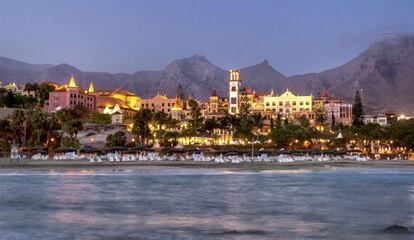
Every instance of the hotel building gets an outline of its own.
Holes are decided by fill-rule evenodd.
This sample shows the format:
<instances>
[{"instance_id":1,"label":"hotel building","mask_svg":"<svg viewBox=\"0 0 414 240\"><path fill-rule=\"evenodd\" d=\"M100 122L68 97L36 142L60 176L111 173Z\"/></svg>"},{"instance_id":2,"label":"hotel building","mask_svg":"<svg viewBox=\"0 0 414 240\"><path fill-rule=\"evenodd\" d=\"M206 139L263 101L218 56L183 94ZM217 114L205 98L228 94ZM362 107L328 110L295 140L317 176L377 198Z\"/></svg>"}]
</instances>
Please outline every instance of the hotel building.
<instances>
[{"instance_id":1,"label":"hotel building","mask_svg":"<svg viewBox=\"0 0 414 240\"><path fill-rule=\"evenodd\" d=\"M162 95L158 92L154 97L146 99L141 99L140 106L141 108L150 110L153 112L163 112L171 116L176 119L180 119L185 106L183 100L179 99L178 97L174 98L169 98L165 95Z\"/></svg>"},{"instance_id":2,"label":"hotel building","mask_svg":"<svg viewBox=\"0 0 414 240\"><path fill-rule=\"evenodd\" d=\"M312 111L312 96L302 96L296 95L287 89L284 93L279 96L272 95L264 96L264 111L269 112L273 112L277 115L280 115L286 117L295 117L305 115L311 120L313 117L311 113Z\"/></svg>"},{"instance_id":3,"label":"hotel building","mask_svg":"<svg viewBox=\"0 0 414 240\"><path fill-rule=\"evenodd\" d=\"M88 90L84 90L77 86L74 76L70 76L69 84L65 84L60 86L53 84L51 84L55 86L55 90L49 93L49 100L45 104L46 110L52 112L60 109L61 108L72 108L78 105L83 106L92 110L96 110L97 102L97 97L94 93L89 93Z\"/></svg>"},{"instance_id":4,"label":"hotel building","mask_svg":"<svg viewBox=\"0 0 414 240\"><path fill-rule=\"evenodd\" d=\"M345 100L337 97L330 96L326 89L322 91L319 97L313 100L313 105L322 105L324 109L326 116L327 123L330 127L332 124L332 116L334 116L335 124L352 125L352 104L345 102Z\"/></svg>"}]
</instances>

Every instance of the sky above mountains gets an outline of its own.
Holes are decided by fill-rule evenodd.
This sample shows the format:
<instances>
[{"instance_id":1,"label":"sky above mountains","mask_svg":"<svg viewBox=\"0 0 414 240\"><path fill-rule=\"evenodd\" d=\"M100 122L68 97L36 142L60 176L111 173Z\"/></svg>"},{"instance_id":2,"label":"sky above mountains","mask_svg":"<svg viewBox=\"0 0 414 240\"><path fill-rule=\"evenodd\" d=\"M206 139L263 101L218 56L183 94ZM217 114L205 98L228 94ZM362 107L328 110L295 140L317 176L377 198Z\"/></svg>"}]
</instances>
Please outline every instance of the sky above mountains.
<instances>
[{"instance_id":1,"label":"sky above mountains","mask_svg":"<svg viewBox=\"0 0 414 240\"><path fill-rule=\"evenodd\" d=\"M211 61L225 68L241 67L257 63L266 59L278 70L287 75L321 71L344 63L366 48L377 39L400 33L414 33L414 0L339 0L335 1L325 0L302 1L298 0L281 1L273 0L198 0L141 1L135 0L92 0L88 1L76 0L67 1L63 0L0 0L0 56L8 57L26 62L59 64L65 62L76 66L85 71L100 71L132 73L139 70L152 70L161 69L172 60L187 57L195 54L207 56Z\"/></svg>"}]
</instances>

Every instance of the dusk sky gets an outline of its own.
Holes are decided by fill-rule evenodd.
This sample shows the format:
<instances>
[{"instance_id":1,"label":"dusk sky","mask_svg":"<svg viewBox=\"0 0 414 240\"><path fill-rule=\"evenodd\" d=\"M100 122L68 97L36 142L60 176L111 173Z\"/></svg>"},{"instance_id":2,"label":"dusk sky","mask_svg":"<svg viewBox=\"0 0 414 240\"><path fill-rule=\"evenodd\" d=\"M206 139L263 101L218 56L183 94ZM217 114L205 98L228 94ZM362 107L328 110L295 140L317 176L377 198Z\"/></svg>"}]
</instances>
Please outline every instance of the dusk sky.
<instances>
[{"instance_id":1,"label":"dusk sky","mask_svg":"<svg viewBox=\"0 0 414 240\"><path fill-rule=\"evenodd\" d=\"M414 33L414 0L356 0L352 1L342 0L284 1L250 0L197 1L185 0L152 1L62 0L0 0L0 56L31 63L67 63L75 66L84 71L133 72L141 70L156 70L164 67L173 60L188 57L196 54L205 56L212 62L224 68L242 67L258 63L266 59L279 71L287 75L321 71L344 63L354 57L377 39L392 33Z\"/></svg>"}]
</instances>

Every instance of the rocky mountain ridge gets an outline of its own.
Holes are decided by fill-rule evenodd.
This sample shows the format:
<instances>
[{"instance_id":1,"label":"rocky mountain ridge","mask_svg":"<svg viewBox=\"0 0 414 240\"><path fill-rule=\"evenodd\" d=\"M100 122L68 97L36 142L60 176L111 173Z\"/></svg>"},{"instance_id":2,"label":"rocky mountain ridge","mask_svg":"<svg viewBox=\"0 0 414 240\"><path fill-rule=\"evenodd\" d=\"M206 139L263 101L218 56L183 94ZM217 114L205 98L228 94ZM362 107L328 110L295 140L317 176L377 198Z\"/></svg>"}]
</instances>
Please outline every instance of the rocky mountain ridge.
<instances>
[{"instance_id":1,"label":"rocky mountain ridge","mask_svg":"<svg viewBox=\"0 0 414 240\"><path fill-rule=\"evenodd\" d=\"M331 94L343 97L352 101L356 90L361 90L364 103L369 111L380 111L393 110L399 113L414 114L414 35L408 35L379 41L375 43L356 57L343 65L318 73L311 73L287 77L273 68L267 60L255 65L241 68L242 85L251 86L258 92L269 92L272 88L277 93L281 93L287 88L300 94L309 94L318 95L323 89L327 89ZM92 81L98 89L110 89L124 88L132 91L143 97L151 97L159 91L163 92L170 96L175 96L178 84L182 85L186 94L201 99L207 99L214 89L224 97L227 93L228 71L212 63L204 56L195 55L188 58L175 60L159 71L139 71L133 74L97 72L84 72L73 66L66 64L53 65L47 64L29 64L6 58L0 56L0 82L15 82L22 85L28 82L34 82L51 81L59 83L65 83L70 75L74 75L82 87L86 87Z\"/></svg>"}]
</instances>

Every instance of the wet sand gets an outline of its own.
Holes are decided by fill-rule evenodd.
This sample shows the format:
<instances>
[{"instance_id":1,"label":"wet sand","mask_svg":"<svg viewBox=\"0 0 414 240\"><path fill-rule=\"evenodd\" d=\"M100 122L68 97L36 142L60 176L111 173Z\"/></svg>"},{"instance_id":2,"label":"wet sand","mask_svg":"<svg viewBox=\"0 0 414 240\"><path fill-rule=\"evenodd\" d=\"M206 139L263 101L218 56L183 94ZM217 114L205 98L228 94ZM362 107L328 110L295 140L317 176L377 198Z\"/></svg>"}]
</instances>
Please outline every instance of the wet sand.
<instances>
[{"instance_id":1,"label":"wet sand","mask_svg":"<svg viewBox=\"0 0 414 240\"><path fill-rule=\"evenodd\" d=\"M144 168L165 167L198 168L244 170L279 170L302 169L322 169L338 167L354 168L414 168L414 161L406 160L376 160L365 162L360 162L347 160L324 162L313 162L309 161L301 162L283 163L271 162L243 163L239 164L206 162L198 162L188 161L184 162L166 161L123 162L116 162L90 163L85 160L79 160L75 161L67 160L62 161L50 160L38 161L40 160L22 160L18 163L10 163L10 158L0 158L0 169L87 169L110 168Z\"/></svg>"}]
</instances>

